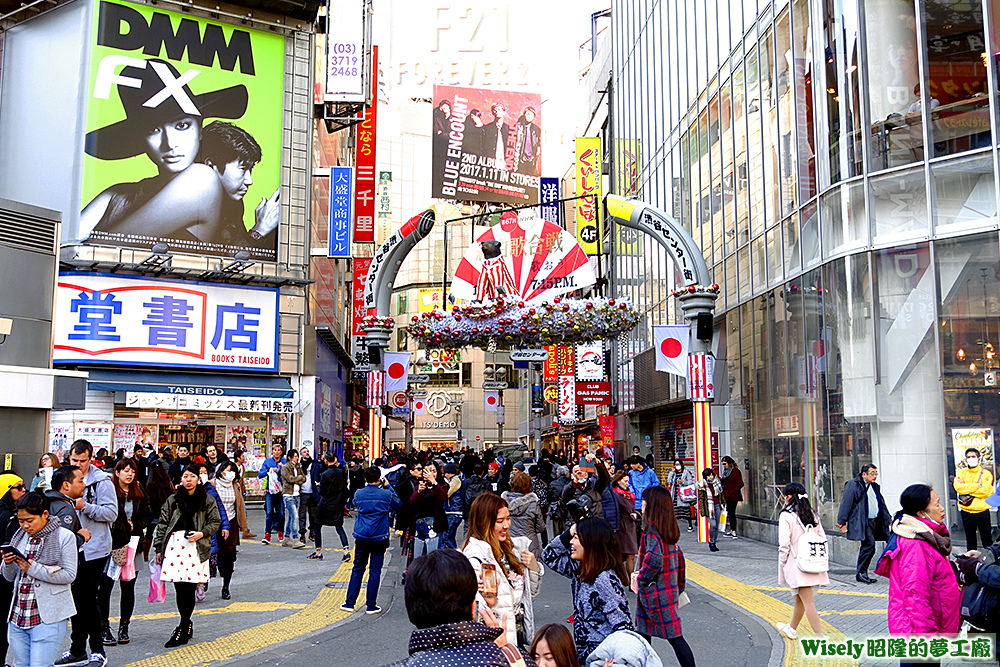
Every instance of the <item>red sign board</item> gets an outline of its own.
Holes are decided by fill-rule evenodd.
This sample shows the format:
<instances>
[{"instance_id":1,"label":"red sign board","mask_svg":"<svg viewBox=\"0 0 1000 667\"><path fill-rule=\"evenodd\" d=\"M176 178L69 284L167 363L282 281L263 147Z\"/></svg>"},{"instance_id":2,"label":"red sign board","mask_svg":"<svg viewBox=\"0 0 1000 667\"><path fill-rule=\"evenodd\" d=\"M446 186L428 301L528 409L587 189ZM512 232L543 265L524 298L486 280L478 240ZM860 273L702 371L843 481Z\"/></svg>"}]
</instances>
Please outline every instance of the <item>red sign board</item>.
<instances>
[{"instance_id":1,"label":"red sign board","mask_svg":"<svg viewBox=\"0 0 1000 667\"><path fill-rule=\"evenodd\" d=\"M399 408L405 408L408 404L408 399L404 391L393 392L392 401L392 406Z\"/></svg>"},{"instance_id":2,"label":"red sign board","mask_svg":"<svg viewBox=\"0 0 1000 667\"><path fill-rule=\"evenodd\" d=\"M611 395L610 382L604 381L583 381L577 380L575 384L576 402L579 405L611 405Z\"/></svg>"},{"instance_id":3,"label":"red sign board","mask_svg":"<svg viewBox=\"0 0 1000 667\"><path fill-rule=\"evenodd\" d=\"M364 336L365 332L362 323L362 319L367 315L367 310L364 304L364 294L366 277L370 266L372 262L372 258L355 257L353 262L352 305L352 334L355 336Z\"/></svg>"},{"instance_id":4,"label":"red sign board","mask_svg":"<svg viewBox=\"0 0 1000 667\"><path fill-rule=\"evenodd\" d=\"M558 358L557 354L558 346L554 345L550 345L544 347L548 353L548 357L543 364L543 382L557 382L558 372Z\"/></svg>"},{"instance_id":5,"label":"red sign board","mask_svg":"<svg viewBox=\"0 0 1000 667\"><path fill-rule=\"evenodd\" d=\"M372 88L372 106L367 110L365 119L357 128L357 139L355 181L355 210L354 241L358 243L375 243L376 145L376 123L378 100L377 74L378 70L378 47L373 45Z\"/></svg>"},{"instance_id":6,"label":"red sign board","mask_svg":"<svg viewBox=\"0 0 1000 667\"><path fill-rule=\"evenodd\" d=\"M614 442L614 416L598 416L602 441L602 448L606 451L613 452Z\"/></svg>"}]
</instances>

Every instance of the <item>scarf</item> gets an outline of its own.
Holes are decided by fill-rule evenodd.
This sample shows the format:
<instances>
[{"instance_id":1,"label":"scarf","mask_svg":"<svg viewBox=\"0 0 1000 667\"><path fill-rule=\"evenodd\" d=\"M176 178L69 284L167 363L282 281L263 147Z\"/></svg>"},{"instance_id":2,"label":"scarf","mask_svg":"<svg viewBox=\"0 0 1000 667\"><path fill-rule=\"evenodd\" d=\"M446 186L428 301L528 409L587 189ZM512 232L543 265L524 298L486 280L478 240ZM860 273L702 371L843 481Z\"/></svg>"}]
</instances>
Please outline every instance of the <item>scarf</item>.
<instances>
[{"instance_id":1,"label":"scarf","mask_svg":"<svg viewBox=\"0 0 1000 667\"><path fill-rule=\"evenodd\" d=\"M720 473L722 479L724 480L728 478L733 471L735 469L731 468L723 468Z\"/></svg>"},{"instance_id":2,"label":"scarf","mask_svg":"<svg viewBox=\"0 0 1000 667\"><path fill-rule=\"evenodd\" d=\"M901 537L924 541L948 559L951 554L951 540L947 528L943 525L937 523L934 529L918 517L904 514L902 518L893 524L892 531Z\"/></svg>"},{"instance_id":3,"label":"scarf","mask_svg":"<svg viewBox=\"0 0 1000 667\"><path fill-rule=\"evenodd\" d=\"M42 539L35 561L43 565L55 566L60 565L62 550L57 532L60 527L60 522L58 518L50 516L47 524L39 531L33 535L27 534L22 527L18 529L10 540L10 544L17 544L22 538L33 539Z\"/></svg>"},{"instance_id":4,"label":"scarf","mask_svg":"<svg viewBox=\"0 0 1000 667\"><path fill-rule=\"evenodd\" d=\"M619 488L621 487L614 487L614 491L620 495L621 495L627 500L634 506L635 500L635 494L630 490L626 490Z\"/></svg>"}]
</instances>

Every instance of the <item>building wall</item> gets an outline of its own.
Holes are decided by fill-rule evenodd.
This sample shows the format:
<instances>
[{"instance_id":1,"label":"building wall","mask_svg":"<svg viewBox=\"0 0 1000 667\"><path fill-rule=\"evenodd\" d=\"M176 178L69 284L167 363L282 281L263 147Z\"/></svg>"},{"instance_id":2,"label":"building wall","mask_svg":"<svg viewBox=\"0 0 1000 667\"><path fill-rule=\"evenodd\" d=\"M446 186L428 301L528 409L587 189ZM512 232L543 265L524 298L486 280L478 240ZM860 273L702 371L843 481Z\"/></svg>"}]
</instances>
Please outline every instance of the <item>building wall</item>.
<instances>
[{"instance_id":1,"label":"building wall","mask_svg":"<svg viewBox=\"0 0 1000 667\"><path fill-rule=\"evenodd\" d=\"M613 192L631 192L676 217L701 245L715 281L724 287L717 306L717 381L729 395L713 414L723 453L732 455L743 469L748 488L739 512L767 523L776 519L778 490L792 480L806 485L828 529L834 528L844 484L864 463L875 462L890 510L897 509L900 491L913 482L929 483L942 495L951 529L961 531L955 495L948 482L955 470L954 443L984 428L1000 429L1000 400L991 371L998 366L990 348L1000 340L1000 239L997 234L996 57L1000 35L1000 5L993 0L960 4L938 0L795 0L786 1L689 0L685 2L613 3L613 140L640 142L636 186L612 169ZM651 325L672 322L672 271L661 252L645 238L641 252L615 254L613 281L641 310L644 318L624 346L617 375L625 388L642 380L635 354L650 348ZM637 411L634 394L624 391L622 408Z\"/></svg>"}]
</instances>

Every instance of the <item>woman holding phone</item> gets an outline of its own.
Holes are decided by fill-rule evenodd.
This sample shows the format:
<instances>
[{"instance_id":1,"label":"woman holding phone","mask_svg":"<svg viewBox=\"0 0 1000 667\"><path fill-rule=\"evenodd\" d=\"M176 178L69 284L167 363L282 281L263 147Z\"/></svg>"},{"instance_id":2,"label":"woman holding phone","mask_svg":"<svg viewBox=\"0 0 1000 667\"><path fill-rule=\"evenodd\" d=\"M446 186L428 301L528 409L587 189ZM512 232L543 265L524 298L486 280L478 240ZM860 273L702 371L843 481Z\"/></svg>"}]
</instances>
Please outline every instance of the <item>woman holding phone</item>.
<instances>
[{"instance_id":1,"label":"woman holding phone","mask_svg":"<svg viewBox=\"0 0 1000 667\"><path fill-rule=\"evenodd\" d=\"M161 581L173 581L175 590L180 621L164 648L170 648L187 643L193 637L193 626L191 619L195 604L195 588L198 583L207 583L209 579L209 562L211 551L211 536L221 528L221 520L217 504L200 483L198 465L189 465L183 471L177 491L165 501L155 533L153 544L157 563L162 564ZM164 558L169 549L171 557Z\"/></svg>"},{"instance_id":2,"label":"woman holding phone","mask_svg":"<svg viewBox=\"0 0 1000 667\"><path fill-rule=\"evenodd\" d=\"M8 544L18 527L18 520L16 504L28 491L22 479L13 473L2 473L0 477L0 544ZM13 583L0 576L0 608L9 609L14 590ZM7 632L0 632L0 655L6 655L8 648Z\"/></svg>"},{"instance_id":3,"label":"woman holding phone","mask_svg":"<svg viewBox=\"0 0 1000 667\"><path fill-rule=\"evenodd\" d=\"M468 530L462 551L470 561L481 582L481 589L477 599L491 610L506 628L507 642L525 648L534 634L533 598L537 596L543 569L529 549L529 540L525 537L511 538L509 534L511 522L507 502L495 494L489 492L478 495L469 510Z\"/></svg>"},{"instance_id":4,"label":"woman holding phone","mask_svg":"<svg viewBox=\"0 0 1000 667\"><path fill-rule=\"evenodd\" d=\"M76 578L78 558L76 536L70 530L61 527L58 519L49 517L47 500L39 493L30 493L20 498L16 505L19 527L10 541L11 548L2 550L4 580L13 582L15 592L9 613L6 633L15 662L19 666L52 665L66 633L69 619L76 611L70 585Z\"/></svg>"},{"instance_id":5,"label":"woman holding phone","mask_svg":"<svg viewBox=\"0 0 1000 667\"><path fill-rule=\"evenodd\" d=\"M58 459L53 453L45 453L39 458L38 473L33 478L29 487L29 491L34 491L39 490L43 492L51 488L51 480L53 471L58 467Z\"/></svg>"}]
</instances>

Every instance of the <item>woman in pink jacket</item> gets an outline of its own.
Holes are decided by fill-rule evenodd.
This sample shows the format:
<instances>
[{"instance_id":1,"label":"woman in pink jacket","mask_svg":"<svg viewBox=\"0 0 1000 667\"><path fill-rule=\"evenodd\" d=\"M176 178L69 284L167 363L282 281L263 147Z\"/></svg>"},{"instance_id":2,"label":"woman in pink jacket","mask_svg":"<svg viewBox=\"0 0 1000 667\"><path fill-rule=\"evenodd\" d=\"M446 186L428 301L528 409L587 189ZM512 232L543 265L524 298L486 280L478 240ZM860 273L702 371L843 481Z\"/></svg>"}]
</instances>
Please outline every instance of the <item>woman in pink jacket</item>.
<instances>
[{"instance_id":1,"label":"woman in pink jacket","mask_svg":"<svg viewBox=\"0 0 1000 667\"><path fill-rule=\"evenodd\" d=\"M817 635L822 633L821 624L815 604L815 593L819 586L830 584L827 572L814 573L801 571L796 564L795 552L799 539L805 532L807 526L813 526L817 534L825 538L825 534L820 521L810 503L804 487L800 484L792 482L783 488L784 506L779 516L779 584L788 585L796 599L790 624L778 623L777 628L783 635L794 640L797 636L797 627L805 615L813 631Z\"/></svg>"},{"instance_id":2,"label":"woman in pink jacket","mask_svg":"<svg viewBox=\"0 0 1000 667\"><path fill-rule=\"evenodd\" d=\"M889 578L888 631L893 634L956 633L961 625L960 612L961 594L950 559L951 543L948 529L943 523L945 513L937 493L927 485L915 484L906 488L901 495L902 516L892 524L892 531L897 535L897 546L881 559L875 573Z\"/></svg>"}]
</instances>

